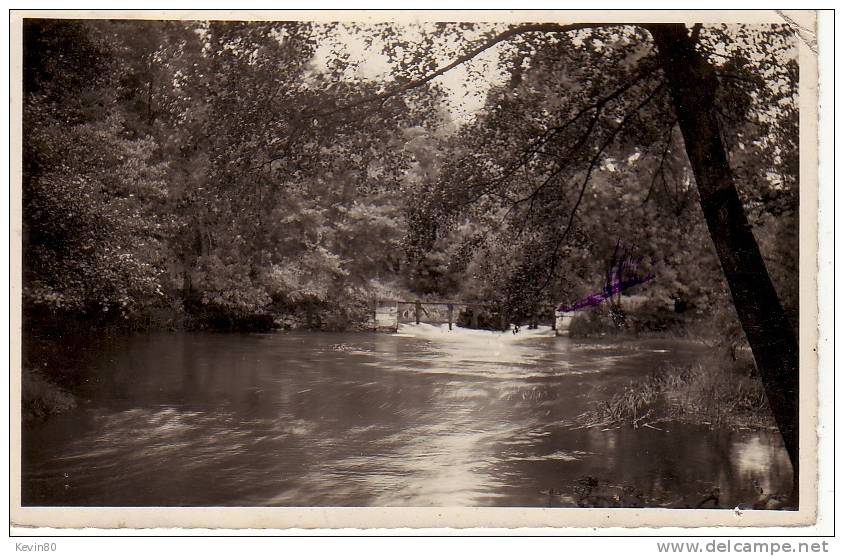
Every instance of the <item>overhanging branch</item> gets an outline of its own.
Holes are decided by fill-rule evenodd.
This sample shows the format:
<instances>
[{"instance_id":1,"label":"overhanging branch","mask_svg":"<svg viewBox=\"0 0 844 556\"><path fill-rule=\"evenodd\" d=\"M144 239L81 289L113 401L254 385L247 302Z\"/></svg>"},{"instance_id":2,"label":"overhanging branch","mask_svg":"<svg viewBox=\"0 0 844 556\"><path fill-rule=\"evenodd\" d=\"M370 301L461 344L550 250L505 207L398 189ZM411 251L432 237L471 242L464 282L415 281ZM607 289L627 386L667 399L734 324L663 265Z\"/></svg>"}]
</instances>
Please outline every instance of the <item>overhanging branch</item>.
<instances>
[{"instance_id":1,"label":"overhanging branch","mask_svg":"<svg viewBox=\"0 0 844 556\"><path fill-rule=\"evenodd\" d=\"M663 81L641 102L637 105L635 109L625 115L621 122L616 126L592 158L583 180L582 180L578 196L570 214L565 228L556 243L551 256L552 262L551 268L548 276L541 286L535 290L536 294L543 291L550 283L555 274L556 260L563 242L572 228L577 211L581 203L592 174L607 147L611 145L620 132L632 118L638 115L639 111L652 101L667 84Z\"/></svg>"},{"instance_id":2,"label":"overhanging branch","mask_svg":"<svg viewBox=\"0 0 844 556\"><path fill-rule=\"evenodd\" d=\"M595 126L604 108L611 102L619 98L633 87L652 74L657 70L656 66L650 64L650 58L641 61L639 66L631 78L607 95L583 107L575 114L563 123L550 127L530 143L521 156L502 170L500 176L468 187L480 190L468 200L467 204L473 203L484 196L491 194L495 187L499 185L516 173L520 168L525 168L534 156L543 154L541 149L587 114L594 112L585 132L581 133L578 141L561 156L556 154L555 158L559 161L557 166L545 180L527 196L515 199L507 199L515 206L529 201L532 207L536 197L552 180L570 165L572 155L576 154L585 143Z\"/></svg>"},{"instance_id":3,"label":"overhanging branch","mask_svg":"<svg viewBox=\"0 0 844 556\"><path fill-rule=\"evenodd\" d=\"M318 117L325 117L363 105L371 102L382 101L390 97L398 95L425 84L448 72L452 69L473 59L487 50L500 43L505 42L517 36L533 33L566 33L586 29L593 29L624 26L629 26L629 23L578 23L574 24L542 23L521 25L509 29L487 40L483 43L459 57L447 65L431 73L385 92L369 96L325 112L314 114Z\"/></svg>"}]
</instances>

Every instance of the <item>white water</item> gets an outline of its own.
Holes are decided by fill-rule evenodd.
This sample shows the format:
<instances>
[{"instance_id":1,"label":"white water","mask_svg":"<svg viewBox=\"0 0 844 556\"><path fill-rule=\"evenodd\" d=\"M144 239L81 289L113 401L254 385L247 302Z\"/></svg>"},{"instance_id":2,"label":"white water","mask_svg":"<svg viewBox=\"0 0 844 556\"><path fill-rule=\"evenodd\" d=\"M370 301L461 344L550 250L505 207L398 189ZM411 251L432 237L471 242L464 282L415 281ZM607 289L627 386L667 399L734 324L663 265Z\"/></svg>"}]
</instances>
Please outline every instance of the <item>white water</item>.
<instances>
[{"instance_id":1,"label":"white water","mask_svg":"<svg viewBox=\"0 0 844 556\"><path fill-rule=\"evenodd\" d=\"M447 324L435 325L421 323L417 324L400 324L396 335L404 337L413 337L437 340L455 340L468 343L505 344L536 338L555 337L554 330L549 326L540 326L536 329L531 330L526 327L520 329L518 333L513 334L511 326L504 332L463 328L455 326L450 331Z\"/></svg>"},{"instance_id":2,"label":"white water","mask_svg":"<svg viewBox=\"0 0 844 556\"><path fill-rule=\"evenodd\" d=\"M439 363L428 372L462 374L524 379L534 373L544 374L552 369L558 371L569 366L563 357L543 364L539 360L547 359L550 352L566 349L567 341L561 337L557 343L552 329L548 325L532 330L524 329L514 335L512 329L503 332L455 327L450 331L447 324L435 325L421 323L417 324L401 324L395 336L428 341L428 357L434 356ZM537 349L537 343L544 344L542 349ZM420 371L414 367L414 372Z\"/></svg>"}]
</instances>

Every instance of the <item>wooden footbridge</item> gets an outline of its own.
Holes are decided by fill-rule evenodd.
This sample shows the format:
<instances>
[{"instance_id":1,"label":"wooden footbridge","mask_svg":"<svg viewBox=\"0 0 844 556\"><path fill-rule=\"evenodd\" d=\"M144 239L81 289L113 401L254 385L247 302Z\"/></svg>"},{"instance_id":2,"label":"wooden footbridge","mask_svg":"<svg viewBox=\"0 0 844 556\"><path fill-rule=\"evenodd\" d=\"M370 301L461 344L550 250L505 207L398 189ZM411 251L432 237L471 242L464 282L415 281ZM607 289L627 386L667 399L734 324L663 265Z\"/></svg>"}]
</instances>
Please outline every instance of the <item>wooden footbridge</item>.
<instances>
[{"instance_id":1,"label":"wooden footbridge","mask_svg":"<svg viewBox=\"0 0 844 556\"><path fill-rule=\"evenodd\" d=\"M375 304L373 316L373 327L375 331L388 332L396 332L400 324L448 324L448 329L452 330L460 314L464 312L468 313L471 328L478 328L480 312L486 309L497 309L489 303L470 302L451 300L416 300L378 299ZM555 309L555 317L553 327L559 336L567 331L574 314L570 312L562 312ZM506 313L500 312L500 330L507 330L511 323Z\"/></svg>"}]
</instances>

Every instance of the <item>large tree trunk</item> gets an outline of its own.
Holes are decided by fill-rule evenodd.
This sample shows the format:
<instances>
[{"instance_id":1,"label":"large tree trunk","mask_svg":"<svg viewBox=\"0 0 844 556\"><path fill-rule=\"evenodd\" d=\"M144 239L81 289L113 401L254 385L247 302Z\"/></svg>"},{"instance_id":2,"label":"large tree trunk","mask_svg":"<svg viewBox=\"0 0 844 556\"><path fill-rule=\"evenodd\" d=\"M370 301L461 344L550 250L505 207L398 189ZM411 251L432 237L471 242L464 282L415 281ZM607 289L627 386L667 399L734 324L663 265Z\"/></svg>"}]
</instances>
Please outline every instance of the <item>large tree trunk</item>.
<instances>
[{"instance_id":1,"label":"large tree trunk","mask_svg":"<svg viewBox=\"0 0 844 556\"><path fill-rule=\"evenodd\" d=\"M694 41L683 24L655 24L647 26L658 48L661 65L671 90L674 106L699 193L700 203L739 317L763 381L767 397L793 467L796 498L798 479L798 406L799 368L797 339L771 281L737 192L715 115L715 97L717 82L713 67L694 49Z\"/></svg>"}]
</instances>

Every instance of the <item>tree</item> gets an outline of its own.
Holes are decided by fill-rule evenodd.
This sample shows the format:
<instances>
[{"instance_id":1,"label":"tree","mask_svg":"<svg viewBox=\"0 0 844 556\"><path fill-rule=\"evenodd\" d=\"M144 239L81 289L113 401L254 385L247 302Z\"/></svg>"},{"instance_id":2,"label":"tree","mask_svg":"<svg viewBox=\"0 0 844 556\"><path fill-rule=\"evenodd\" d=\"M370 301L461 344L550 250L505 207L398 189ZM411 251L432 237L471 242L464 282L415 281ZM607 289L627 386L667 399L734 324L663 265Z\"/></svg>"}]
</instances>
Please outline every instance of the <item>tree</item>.
<instances>
[{"instance_id":1,"label":"tree","mask_svg":"<svg viewBox=\"0 0 844 556\"><path fill-rule=\"evenodd\" d=\"M349 95L374 93L378 83L345 75L346 63L319 69L313 66L315 48L331 30L306 23L251 23L211 22L203 32L204 48L196 63L200 68L194 102L185 106L193 122L183 142L196 145L207 162L186 182L184 215L192 230L181 250L186 279L183 291L187 304L199 313L206 309L241 316L269 310L271 303L281 310L310 305L325 313L328 307L343 308L358 303L389 264L398 246L397 218L403 171L410 163L402 147L410 129L438 119L436 112L425 109L436 102L436 94L420 94L420 102L397 98L383 104L377 115L363 122L335 109Z\"/></svg>"},{"instance_id":2,"label":"tree","mask_svg":"<svg viewBox=\"0 0 844 556\"><path fill-rule=\"evenodd\" d=\"M24 27L25 40L23 190L24 299L28 318L43 313L53 316L73 313L98 322L136 316L148 303L155 303L162 296L160 277L163 267L161 246L171 221L155 209L164 199L165 166L155 161L155 144L145 137L126 135L124 112L102 110L117 103L121 71L115 55L116 45L102 29L86 22L26 20Z\"/></svg>"},{"instance_id":3,"label":"tree","mask_svg":"<svg viewBox=\"0 0 844 556\"><path fill-rule=\"evenodd\" d=\"M663 71L669 80L675 111L683 134L687 155L694 173L702 209L737 311L764 383L767 397L790 458L796 479L798 475L799 368L797 339L768 273L735 186L715 114L716 93L718 85L714 70L696 50L694 40L683 25L650 25L649 29L657 46Z\"/></svg>"}]
</instances>

